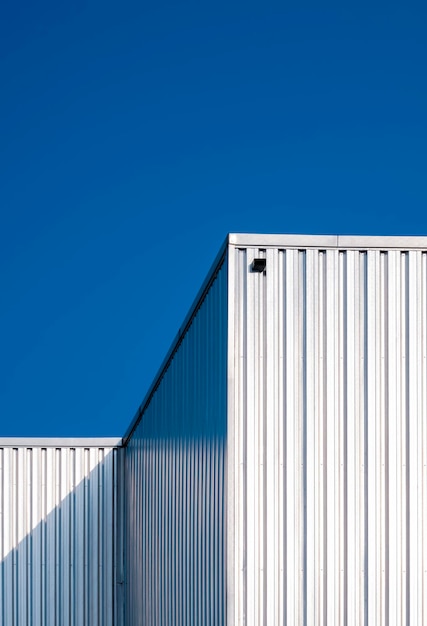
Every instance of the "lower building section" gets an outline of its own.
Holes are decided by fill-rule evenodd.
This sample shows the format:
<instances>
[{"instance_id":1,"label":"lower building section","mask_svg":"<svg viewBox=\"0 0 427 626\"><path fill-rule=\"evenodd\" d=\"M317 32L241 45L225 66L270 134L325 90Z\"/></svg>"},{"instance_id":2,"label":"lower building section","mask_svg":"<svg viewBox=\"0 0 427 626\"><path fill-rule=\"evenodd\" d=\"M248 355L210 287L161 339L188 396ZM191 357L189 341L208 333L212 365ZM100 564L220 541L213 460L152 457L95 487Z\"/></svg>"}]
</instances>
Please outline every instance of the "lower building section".
<instances>
[{"instance_id":1,"label":"lower building section","mask_svg":"<svg viewBox=\"0 0 427 626\"><path fill-rule=\"evenodd\" d=\"M57 445L0 446L0 623L9 626L120 626L122 622L119 587L123 580L121 531L122 527L119 483L120 477L121 450L108 446L85 446L83 442L73 448L62 443Z\"/></svg>"}]
</instances>

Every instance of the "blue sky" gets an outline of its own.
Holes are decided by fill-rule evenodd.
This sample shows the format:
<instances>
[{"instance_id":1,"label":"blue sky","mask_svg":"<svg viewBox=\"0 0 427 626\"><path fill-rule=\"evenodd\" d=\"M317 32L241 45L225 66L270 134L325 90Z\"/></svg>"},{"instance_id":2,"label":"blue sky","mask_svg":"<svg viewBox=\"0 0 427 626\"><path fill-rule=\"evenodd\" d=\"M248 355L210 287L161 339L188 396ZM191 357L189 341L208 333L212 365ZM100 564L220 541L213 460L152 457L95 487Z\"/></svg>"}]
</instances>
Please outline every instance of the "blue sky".
<instances>
[{"instance_id":1,"label":"blue sky","mask_svg":"<svg viewBox=\"0 0 427 626\"><path fill-rule=\"evenodd\" d=\"M227 232L257 232L427 235L427 5L303 3L98 3L80 2L1 3L0 21L0 436L119 436L124 433L153 378Z\"/></svg>"}]
</instances>

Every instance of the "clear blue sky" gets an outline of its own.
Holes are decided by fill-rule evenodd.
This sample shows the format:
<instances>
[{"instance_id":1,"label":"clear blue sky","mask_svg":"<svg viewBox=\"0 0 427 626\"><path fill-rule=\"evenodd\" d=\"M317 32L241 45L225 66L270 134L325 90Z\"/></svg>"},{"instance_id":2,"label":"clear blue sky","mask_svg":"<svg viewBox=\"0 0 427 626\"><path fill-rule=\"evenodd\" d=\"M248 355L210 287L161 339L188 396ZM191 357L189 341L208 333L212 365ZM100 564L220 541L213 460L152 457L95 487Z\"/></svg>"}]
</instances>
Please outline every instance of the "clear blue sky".
<instances>
[{"instance_id":1,"label":"clear blue sky","mask_svg":"<svg viewBox=\"0 0 427 626\"><path fill-rule=\"evenodd\" d=\"M345 3L181 3L42 2L22 3L5 0L0 11L0 436L122 436L138 407L227 232L258 232L388 234L427 234L427 6Z\"/></svg>"}]
</instances>

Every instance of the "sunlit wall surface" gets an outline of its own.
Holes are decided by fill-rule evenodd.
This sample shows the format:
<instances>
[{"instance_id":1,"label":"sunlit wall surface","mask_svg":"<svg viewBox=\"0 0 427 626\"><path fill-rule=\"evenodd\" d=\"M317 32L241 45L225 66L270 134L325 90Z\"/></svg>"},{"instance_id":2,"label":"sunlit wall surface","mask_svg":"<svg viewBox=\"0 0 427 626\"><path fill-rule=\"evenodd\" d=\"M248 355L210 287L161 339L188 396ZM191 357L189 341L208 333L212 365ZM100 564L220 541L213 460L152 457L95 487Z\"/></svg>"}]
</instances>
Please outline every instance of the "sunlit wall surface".
<instances>
[{"instance_id":1,"label":"sunlit wall surface","mask_svg":"<svg viewBox=\"0 0 427 626\"><path fill-rule=\"evenodd\" d=\"M224 262L208 289L157 387L154 391L125 450L126 474L127 568L126 626L201 626L226 623L226 575L225 542L226 536L225 467L227 344L227 269Z\"/></svg>"},{"instance_id":2,"label":"sunlit wall surface","mask_svg":"<svg viewBox=\"0 0 427 626\"><path fill-rule=\"evenodd\" d=\"M227 626L295 625L360 626L427 624L427 240L381 238L240 236L230 254L230 288L235 324L230 333L230 348L234 355L230 389L229 438L234 433L234 461L229 460L229 474L234 477L234 496L228 513L234 517L234 541L229 543L234 575L228 574L234 600ZM261 257L266 259L265 273L250 272L253 260Z\"/></svg>"},{"instance_id":3,"label":"sunlit wall surface","mask_svg":"<svg viewBox=\"0 0 427 626\"><path fill-rule=\"evenodd\" d=\"M14 444L0 446L0 623L5 626L121 626L123 606L118 606L116 588L123 578L120 534L122 527L118 483L119 451L109 443L89 447L82 442L71 447L64 442L53 445L18 445L18 441Z\"/></svg>"}]
</instances>

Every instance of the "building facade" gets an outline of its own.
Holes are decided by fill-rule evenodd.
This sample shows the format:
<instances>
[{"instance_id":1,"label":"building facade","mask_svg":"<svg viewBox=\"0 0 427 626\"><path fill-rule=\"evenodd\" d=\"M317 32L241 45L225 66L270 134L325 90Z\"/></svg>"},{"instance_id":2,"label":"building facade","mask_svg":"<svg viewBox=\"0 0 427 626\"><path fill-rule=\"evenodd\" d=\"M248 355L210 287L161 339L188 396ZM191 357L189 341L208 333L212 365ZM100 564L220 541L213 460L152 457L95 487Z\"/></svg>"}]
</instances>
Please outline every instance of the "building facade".
<instances>
[{"instance_id":1,"label":"building facade","mask_svg":"<svg viewBox=\"0 0 427 626\"><path fill-rule=\"evenodd\" d=\"M361 625L427 623L427 308L427 238L260 235L229 235L125 437L118 442L64 442L57 444L0 440L2 551L0 578L0 615L6 624L112 624L120 626L207 625Z\"/></svg>"}]
</instances>

